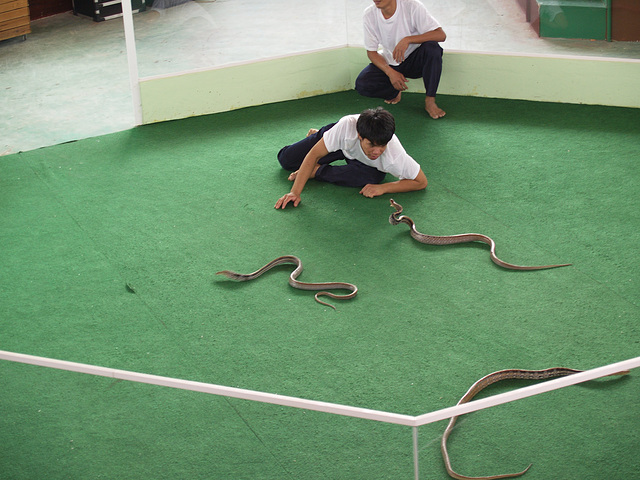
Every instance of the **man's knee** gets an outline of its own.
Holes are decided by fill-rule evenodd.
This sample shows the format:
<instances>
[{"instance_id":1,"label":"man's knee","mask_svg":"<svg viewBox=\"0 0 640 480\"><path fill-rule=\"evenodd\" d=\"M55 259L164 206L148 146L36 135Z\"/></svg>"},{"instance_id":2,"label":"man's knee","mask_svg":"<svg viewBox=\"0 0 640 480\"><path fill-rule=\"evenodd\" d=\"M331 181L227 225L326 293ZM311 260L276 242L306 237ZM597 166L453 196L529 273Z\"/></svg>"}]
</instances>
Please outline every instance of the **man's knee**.
<instances>
[{"instance_id":1,"label":"man's knee","mask_svg":"<svg viewBox=\"0 0 640 480\"><path fill-rule=\"evenodd\" d=\"M377 97L382 89L386 88L389 83L388 78L380 69L372 64L370 64L362 70L356 79L355 84L355 90L361 95L369 97Z\"/></svg>"},{"instance_id":2,"label":"man's knee","mask_svg":"<svg viewBox=\"0 0 640 480\"><path fill-rule=\"evenodd\" d=\"M439 43L433 41L429 41L421 44L419 48L424 56L428 58L435 59L442 58L443 50Z\"/></svg>"},{"instance_id":3,"label":"man's knee","mask_svg":"<svg viewBox=\"0 0 640 480\"><path fill-rule=\"evenodd\" d=\"M379 171L377 171L372 174L371 179L370 184L379 184L383 182L386 176L386 173Z\"/></svg>"},{"instance_id":4,"label":"man's knee","mask_svg":"<svg viewBox=\"0 0 640 480\"><path fill-rule=\"evenodd\" d=\"M360 73L356 79L355 84L355 90L360 94L364 96L368 96L367 94L370 88L370 81L367 80L368 74L368 68L364 68Z\"/></svg>"},{"instance_id":5,"label":"man's knee","mask_svg":"<svg viewBox=\"0 0 640 480\"><path fill-rule=\"evenodd\" d=\"M294 163L295 163L294 159L287 153L290 146L285 146L277 153L277 158L282 168L287 170L292 171L296 170L297 168Z\"/></svg>"}]
</instances>

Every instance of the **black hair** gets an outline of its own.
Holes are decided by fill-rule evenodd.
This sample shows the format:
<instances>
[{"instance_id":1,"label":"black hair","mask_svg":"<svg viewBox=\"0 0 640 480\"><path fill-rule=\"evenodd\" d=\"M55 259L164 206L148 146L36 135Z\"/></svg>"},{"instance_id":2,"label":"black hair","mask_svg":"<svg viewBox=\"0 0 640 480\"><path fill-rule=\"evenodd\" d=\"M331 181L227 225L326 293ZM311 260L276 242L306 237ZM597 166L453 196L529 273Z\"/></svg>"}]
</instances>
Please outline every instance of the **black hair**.
<instances>
[{"instance_id":1,"label":"black hair","mask_svg":"<svg viewBox=\"0 0 640 480\"><path fill-rule=\"evenodd\" d=\"M395 130L395 119L391 113L381 107L373 109L366 109L360 115L357 121L356 128L358 133L361 137L370 141L373 145L380 146L384 146L390 141L394 134Z\"/></svg>"}]
</instances>

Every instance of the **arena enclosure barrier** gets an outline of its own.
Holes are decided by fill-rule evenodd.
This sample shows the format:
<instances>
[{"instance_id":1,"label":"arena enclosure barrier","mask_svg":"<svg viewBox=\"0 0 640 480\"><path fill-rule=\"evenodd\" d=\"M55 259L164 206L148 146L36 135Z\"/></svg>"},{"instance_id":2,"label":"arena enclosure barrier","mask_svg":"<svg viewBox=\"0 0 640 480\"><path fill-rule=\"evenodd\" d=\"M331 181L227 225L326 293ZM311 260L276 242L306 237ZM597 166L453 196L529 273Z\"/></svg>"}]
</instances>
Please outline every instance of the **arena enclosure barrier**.
<instances>
[{"instance_id":1,"label":"arena enclosure barrier","mask_svg":"<svg viewBox=\"0 0 640 480\"><path fill-rule=\"evenodd\" d=\"M174 388L302 409L412 427L414 472L415 480L419 480L419 468L418 427L434 422L526 398L543 393L640 367L640 357L633 358L511 391L416 416L406 415L293 397L168 377L147 374L17 353L0 350L0 359L15 362L141 383Z\"/></svg>"},{"instance_id":2,"label":"arena enclosure barrier","mask_svg":"<svg viewBox=\"0 0 640 480\"><path fill-rule=\"evenodd\" d=\"M140 76L135 34L130 0L124 0L123 5L124 30L135 119L135 124L139 125L223 112L241 108L338 92L353 90L356 76L369 62L359 39L348 34L338 40L334 46L266 57L156 75ZM438 94L552 102L640 108L640 92L636 80L640 75L640 59L626 58L458 50L445 48L443 73ZM409 92L425 92L421 81L409 81Z\"/></svg>"}]
</instances>

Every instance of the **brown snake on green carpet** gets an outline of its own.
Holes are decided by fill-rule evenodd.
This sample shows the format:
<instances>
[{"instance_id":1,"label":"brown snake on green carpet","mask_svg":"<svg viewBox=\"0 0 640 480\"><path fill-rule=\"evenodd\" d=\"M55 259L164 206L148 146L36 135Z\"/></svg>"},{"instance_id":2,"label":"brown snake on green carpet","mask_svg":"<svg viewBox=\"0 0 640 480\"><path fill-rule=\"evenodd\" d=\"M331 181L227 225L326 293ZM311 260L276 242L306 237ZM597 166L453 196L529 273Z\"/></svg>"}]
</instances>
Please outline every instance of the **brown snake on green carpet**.
<instances>
[{"instance_id":1,"label":"brown snake on green carpet","mask_svg":"<svg viewBox=\"0 0 640 480\"><path fill-rule=\"evenodd\" d=\"M504 268L516 270L537 270L554 268L568 266L572 264L560 264L540 266L522 266L509 263L503 261L498 258L495 253L495 242L489 237L485 235L475 233L441 236L436 236L424 234L417 231L414 223L411 218L401 214L403 210L402 206L392 199L390 200L391 206L397 210L389 216L389 221L393 226L402 223L409 225L411 236L419 242L431 245L446 245L479 241L490 246L490 252L491 260L496 264Z\"/></svg>"},{"instance_id":2,"label":"brown snake on green carpet","mask_svg":"<svg viewBox=\"0 0 640 480\"><path fill-rule=\"evenodd\" d=\"M510 369L493 372L474 383L471 387L459 401L457 405L463 404L470 401L482 390L492 384L507 379L543 380L557 377L561 377L581 372L581 370L559 367L542 370L532 370ZM457 415L451 418L443 435L441 443L441 449L447 472L452 477L459 480L490 480L517 477L522 475L528 471L531 465L522 471L517 473L488 476L475 477L462 475L455 472L452 468L449 456L447 450L447 440L457 420ZM621 375L628 374L628 371L622 371L610 375Z\"/></svg>"},{"instance_id":3,"label":"brown snake on green carpet","mask_svg":"<svg viewBox=\"0 0 640 480\"><path fill-rule=\"evenodd\" d=\"M226 270L215 273L223 275L233 280L240 281L246 281L253 280L272 268L281 264L293 264L297 265L294 271L290 274L289 283L292 287L305 290L322 290L315 294L314 298L317 302L330 307L336 310L334 306L319 299L318 296L328 296L335 299L350 299L356 296L357 292L357 287L353 284L341 282L308 283L297 281L297 277L302 273L303 269L301 261L298 257L291 255L284 255L273 260L255 272L248 274L241 274ZM351 293L344 295L339 295L326 291L328 289L342 289L351 291Z\"/></svg>"}]
</instances>

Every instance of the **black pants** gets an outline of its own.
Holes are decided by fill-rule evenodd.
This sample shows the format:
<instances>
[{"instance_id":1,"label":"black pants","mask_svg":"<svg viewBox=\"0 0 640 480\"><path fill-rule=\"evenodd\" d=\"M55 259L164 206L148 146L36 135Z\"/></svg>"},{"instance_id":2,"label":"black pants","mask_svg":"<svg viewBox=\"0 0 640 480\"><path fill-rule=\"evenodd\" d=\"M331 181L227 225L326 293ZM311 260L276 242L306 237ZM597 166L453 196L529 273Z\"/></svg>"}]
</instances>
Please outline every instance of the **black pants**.
<instances>
[{"instance_id":1,"label":"black pants","mask_svg":"<svg viewBox=\"0 0 640 480\"><path fill-rule=\"evenodd\" d=\"M423 43L400 64L391 67L408 78L422 78L425 86L426 96L435 97L438 87L442 71L442 59L443 51L439 44L431 41ZM387 75L373 64L369 64L361 72L356 80L355 89L363 96L393 100L400 92L393 87Z\"/></svg>"},{"instance_id":2,"label":"black pants","mask_svg":"<svg viewBox=\"0 0 640 480\"><path fill-rule=\"evenodd\" d=\"M386 174L373 167L364 164L356 160L346 158L340 149L323 157L318 162L320 166L316 172L315 179L338 185L352 187L363 187L368 184L380 184L384 179ZM294 144L282 148L278 154L278 160L283 168L290 171L295 171L299 169L305 157L312 148L335 123L332 123L321 128L318 132L307 137ZM346 160L346 165L333 166L329 164L339 160Z\"/></svg>"}]
</instances>

